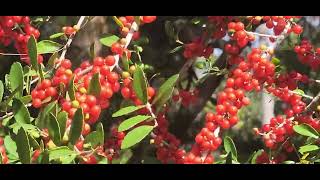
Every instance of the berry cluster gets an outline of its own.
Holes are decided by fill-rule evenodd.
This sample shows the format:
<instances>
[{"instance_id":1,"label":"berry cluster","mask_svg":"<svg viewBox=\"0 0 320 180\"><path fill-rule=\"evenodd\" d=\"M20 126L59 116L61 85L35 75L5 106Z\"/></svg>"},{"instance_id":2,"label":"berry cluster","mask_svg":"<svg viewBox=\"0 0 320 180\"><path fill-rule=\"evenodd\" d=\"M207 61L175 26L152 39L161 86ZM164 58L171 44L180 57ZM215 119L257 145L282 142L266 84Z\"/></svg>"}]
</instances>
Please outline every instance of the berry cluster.
<instances>
[{"instance_id":1,"label":"berry cluster","mask_svg":"<svg viewBox=\"0 0 320 180\"><path fill-rule=\"evenodd\" d=\"M179 140L172 134L168 132L168 126L169 124L165 116L165 113L159 113L156 120L157 120L158 125L154 132L154 139L153 141L157 149L156 152L157 159L164 163L174 162L180 164L184 163L183 158L185 154L185 150L179 148L180 144L181 144Z\"/></svg>"},{"instance_id":2,"label":"berry cluster","mask_svg":"<svg viewBox=\"0 0 320 180\"><path fill-rule=\"evenodd\" d=\"M220 39L222 38L226 35L228 22L229 22L235 19L235 17L231 16L208 16L208 22L213 25L215 26L215 31L212 33L212 37L216 39Z\"/></svg>"},{"instance_id":3,"label":"berry cluster","mask_svg":"<svg viewBox=\"0 0 320 180\"><path fill-rule=\"evenodd\" d=\"M39 30L33 27L30 22L30 18L27 16L1 16L0 19L0 43L5 46L9 46L13 41L14 45L15 49L16 48L18 53L21 54L21 60L26 63L30 64L30 60L28 56L27 55L28 52L27 47L27 43L29 39L32 35L37 39L39 38L40 34ZM38 63L42 63L43 59L42 55L38 55Z\"/></svg>"},{"instance_id":4,"label":"berry cluster","mask_svg":"<svg viewBox=\"0 0 320 180\"><path fill-rule=\"evenodd\" d=\"M121 88L121 92L122 96L124 99L128 99L132 100L132 102L136 105L142 105L142 104L141 100L137 97L133 89L132 84L131 76L130 74L124 79L123 80L122 86ZM155 95L156 92L155 91L153 87L147 87L148 100L150 101Z\"/></svg>"},{"instance_id":5,"label":"berry cluster","mask_svg":"<svg viewBox=\"0 0 320 180\"><path fill-rule=\"evenodd\" d=\"M181 104L185 107L187 107L191 105L196 103L198 99L199 91L196 89L191 91L185 90L181 90L175 94L172 98L175 102L181 101Z\"/></svg>"},{"instance_id":6,"label":"berry cluster","mask_svg":"<svg viewBox=\"0 0 320 180\"><path fill-rule=\"evenodd\" d=\"M61 61L61 65L60 66L55 73L55 76L51 79L53 80L45 79L34 88L31 93L32 99L32 103L35 108L39 108L49 102L53 100L57 99L59 85L60 83L64 85L66 87L71 79L73 75L73 73L71 69L70 69L72 65L71 61L67 59Z\"/></svg>"},{"instance_id":7,"label":"berry cluster","mask_svg":"<svg viewBox=\"0 0 320 180\"><path fill-rule=\"evenodd\" d=\"M56 87L53 87L52 84L51 80L47 79L45 79L34 89L33 89L31 94L32 98L32 104L35 108L39 108L42 106L43 102L48 102L52 99L55 99L58 93Z\"/></svg>"},{"instance_id":8,"label":"berry cluster","mask_svg":"<svg viewBox=\"0 0 320 180\"><path fill-rule=\"evenodd\" d=\"M236 22L238 23L232 22L231 21L228 25L228 31L231 36L232 40L234 40L236 41L238 46L241 48L247 45L249 41L254 41L256 37L251 34L247 34L247 33L244 28L244 24L241 22Z\"/></svg>"},{"instance_id":9,"label":"berry cluster","mask_svg":"<svg viewBox=\"0 0 320 180\"><path fill-rule=\"evenodd\" d=\"M186 59L190 59L194 57L199 57L203 56L207 58L213 53L213 48L209 46L205 47L202 38L198 38L189 43L190 44L185 44L185 47L183 55Z\"/></svg>"},{"instance_id":10,"label":"berry cluster","mask_svg":"<svg viewBox=\"0 0 320 180\"><path fill-rule=\"evenodd\" d=\"M302 17L300 16L248 16L247 18L252 24L257 25L261 23L261 21L265 23L266 23L266 27L273 30L276 36L282 33L285 29L288 24L291 25L290 28L287 33L293 32L296 34L301 34L303 30L303 28L299 25L292 22L293 19L299 19Z\"/></svg>"},{"instance_id":11,"label":"berry cluster","mask_svg":"<svg viewBox=\"0 0 320 180\"><path fill-rule=\"evenodd\" d=\"M320 65L320 48L314 48L310 42L306 40L302 40L300 45L295 46L294 50L297 54L299 61L304 64L309 66L314 70L315 70L319 69Z\"/></svg>"},{"instance_id":12,"label":"berry cluster","mask_svg":"<svg viewBox=\"0 0 320 180\"><path fill-rule=\"evenodd\" d=\"M113 159L118 158L120 154L120 150L122 142L126 134L125 132L118 132L118 128L119 127L115 126L111 128L111 137L108 139L106 141L104 145L105 151L106 156L109 162L110 163L111 163Z\"/></svg>"}]
</instances>

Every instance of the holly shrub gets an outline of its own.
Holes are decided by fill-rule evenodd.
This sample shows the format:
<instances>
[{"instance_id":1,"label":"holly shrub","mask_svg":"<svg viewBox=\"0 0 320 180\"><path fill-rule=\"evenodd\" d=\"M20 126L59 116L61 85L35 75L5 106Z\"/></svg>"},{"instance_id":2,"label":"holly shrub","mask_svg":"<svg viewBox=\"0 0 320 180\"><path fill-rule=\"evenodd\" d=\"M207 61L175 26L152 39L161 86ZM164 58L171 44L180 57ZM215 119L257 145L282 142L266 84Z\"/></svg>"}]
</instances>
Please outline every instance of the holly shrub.
<instances>
[{"instance_id":1,"label":"holly shrub","mask_svg":"<svg viewBox=\"0 0 320 180\"><path fill-rule=\"evenodd\" d=\"M304 25L308 25L304 16L186 16L158 17L154 16L66 17L36 16L0 16L0 54L1 64L0 99L0 164L123 164L128 163L201 164L275 164L279 163L292 164L312 164L320 162L319 134L320 130L320 99L319 86L320 48L316 48L316 39L309 37L311 32L304 32ZM271 111L272 116L265 122L260 121L266 109L262 107L261 96L268 96L275 104ZM96 33L98 17L107 28L88 40L79 39L77 43L83 45L76 51L74 44L78 38ZM262 34L258 29L262 27L266 30Z\"/></svg>"}]
</instances>

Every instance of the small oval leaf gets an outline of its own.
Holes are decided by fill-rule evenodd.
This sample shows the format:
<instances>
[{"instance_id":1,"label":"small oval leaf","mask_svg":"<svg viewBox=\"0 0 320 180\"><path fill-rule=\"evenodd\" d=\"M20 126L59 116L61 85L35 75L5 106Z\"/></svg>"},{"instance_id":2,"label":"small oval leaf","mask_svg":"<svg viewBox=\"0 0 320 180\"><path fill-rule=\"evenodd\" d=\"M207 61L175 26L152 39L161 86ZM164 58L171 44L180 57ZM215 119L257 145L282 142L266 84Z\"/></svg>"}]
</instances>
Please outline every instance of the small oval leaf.
<instances>
[{"instance_id":1,"label":"small oval leaf","mask_svg":"<svg viewBox=\"0 0 320 180\"><path fill-rule=\"evenodd\" d=\"M148 100L147 89L147 85L146 78L142 69L140 66L136 65L136 70L134 71L133 80L133 87L134 91L137 96L142 102L143 104L147 104Z\"/></svg>"},{"instance_id":2,"label":"small oval leaf","mask_svg":"<svg viewBox=\"0 0 320 180\"><path fill-rule=\"evenodd\" d=\"M61 134L59 125L55 116L51 113L49 115L49 121L48 125L49 135L50 137L57 146L60 143L61 139Z\"/></svg>"},{"instance_id":3,"label":"small oval leaf","mask_svg":"<svg viewBox=\"0 0 320 180\"><path fill-rule=\"evenodd\" d=\"M99 77L99 73L95 73L97 74L94 74L90 82L89 88L88 89L88 93L93 95L98 96L100 95L101 87Z\"/></svg>"},{"instance_id":4,"label":"small oval leaf","mask_svg":"<svg viewBox=\"0 0 320 180\"><path fill-rule=\"evenodd\" d=\"M121 149L126 149L138 143L144 139L153 129L155 127L151 126L150 126L145 125L138 127L129 132L124 138L121 145Z\"/></svg>"},{"instance_id":5,"label":"small oval leaf","mask_svg":"<svg viewBox=\"0 0 320 180\"><path fill-rule=\"evenodd\" d=\"M299 148L299 152L302 154L304 154L304 153L313 151L318 150L320 149L319 146L315 145L304 145L306 146L302 146Z\"/></svg>"},{"instance_id":6,"label":"small oval leaf","mask_svg":"<svg viewBox=\"0 0 320 180\"><path fill-rule=\"evenodd\" d=\"M48 40L43 40L37 43L37 53L40 54L54 53L55 52L64 46L56 42Z\"/></svg>"},{"instance_id":7,"label":"small oval leaf","mask_svg":"<svg viewBox=\"0 0 320 180\"><path fill-rule=\"evenodd\" d=\"M28 110L25 106L21 100L17 99L13 99L13 104L12 102L14 117L17 122L21 124L30 124L30 115Z\"/></svg>"},{"instance_id":8,"label":"small oval leaf","mask_svg":"<svg viewBox=\"0 0 320 180\"><path fill-rule=\"evenodd\" d=\"M115 43L120 39L119 37L114 35L111 35L100 39L100 42L104 45L109 47L113 46L111 45Z\"/></svg>"},{"instance_id":9,"label":"small oval leaf","mask_svg":"<svg viewBox=\"0 0 320 180\"><path fill-rule=\"evenodd\" d=\"M21 163L26 164L30 164L31 162L31 153L29 141L26 131L22 128L21 127L18 131L16 138L16 142L18 155L20 159Z\"/></svg>"},{"instance_id":10,"label":"small oval leaf","mask_svg":"<svg viewBox=\"0 0 320 180\"><path fill-rule=\"evenodd\" d=\"M62 36L66 34L61 32L59 33L57 33L52 35L51 34L49 38L52 39L54 39Z\"/></svg>"},{"instance_id":11,"label":"small oval leaf","mask_svg":"<svg viewBox=\"0 0 320 180\"><path fill-rule=\"evenodd\" d=\"M66 122L68 118L68 114L64 111L60 112L59 111L57 118L57 120L59 124L60 129L61 137L63 137L66 129Z\"/></svg>"},{"instance_id":12,"label":"small oval leaf","mask_svg":"<svg viewBox=\"0 0 320 180\"><path fill-rule=\"evenodd\" d=\"M34 36L32 35L31 35L28 41L27 45L28 49L28 53L33 70L34 68L37 72L38 68L37 54L37 42Z\"/></svg>"},{"instance_id":13,"label":"small oval leaf","mask_svg":"<svg viewBox=\"0 0 320 180\"><path fill-rule=\"evenodd\" d=\"M112 114L112 117L118 117L129 114L130 113L134 112L145 107L146 106L127 106L129 107L125 107Z\"/></svg>"},{"instance_id":14,"label":"small oval leaf","mask_svg":"<svg viewBox=\"0 0 320 180\"><path fill-rule=\"evenodd\" d=\"M119 125L118 130L119 132L128 130L129 129L142 122L150 118L151 118L151 116L139 115L138 116L132 117L124 121Z\"/></svg>"},{"instance_id":15,"label":"small oval leaf","mask_svg":"<svg viewBox=\"0 0 320 180\"><path fill-rule=\"evenodd\" d=\"M233 158L233 159L237 159L237 151L235 145L233 141L230 137L226 136L224 139L224 148L227 153L231 153Z\"/></svg>"},{"instance_id":16,"label":"small oval leaf","mask_svg":"<svg viewBox=\"0 0 320 180\"><path fill-rule=\"evenodd\" d=\"M70 130L70 132L69 136L70 142L73 146L79 138L81 134L82 130L84 116L83 118L83 112L82 108L79 108L75 113L74 117L73 118Z\"/></svg>"},{"instance_id":17,"label":"small oval leaf","mask_svg":"<svg viewBox=\"0 0 320 180\"><path fill-rule=\"evenodd\" d=\"M12 155L18 157L17 149L17 145L16 144L9 135L5 137L4 140L4 147L5 147L7 152Z\"/></svg>"},{"instance_id":18,"label":"small oval leaf","mask_svg":"<svg viewBox=\"0 0 320 180\"><path fill-rule=\"evenodd\" d=\"M23 79L23 69L20 63L18 62L14 62L16 63L12 64L9 75L10 86L11 90L14 90L18 88L18 87L23 87L24 82ZM22 96L23 90L24 89L20 88L18 92L15 95L17 98Z\"/></svg>"},{"instance_id":19,"label":"small oval leaf","mask_svg":"<svg viewBox=\"0 0 320 180\"><path fill-rule=\"evenodd\" d=\"M314 128L307 124L299 124L301 125L297 125L293 126L293 130L299 134L304 136L311 137L316 139L319 138L319 134Z\"/></svg>"},{"instance_id":20,"label":"small oval leaf","mask_svg":"<svg viewBox=\"0 0 320 180\"><path fill-rule=\"evenodd\" d=\"M70 98L72 101L75 100L75 90L74 81L75 77L74 75L70 81L69 85L68 86L68 94Z\"/></svg>"},{"instance_id":21,"label":"small oval leaf","mask_svg":"<svg viewBox=\"0 0 320 180\"><path fill-rule=\"evenodd\" d=\"M177 81L179 77L179 74L178 74L171 76L168 80L161 85L152 103L158 105L155 107L161 107L171 98L172 94L175 84Z\"/></svg>"}]
</instances>

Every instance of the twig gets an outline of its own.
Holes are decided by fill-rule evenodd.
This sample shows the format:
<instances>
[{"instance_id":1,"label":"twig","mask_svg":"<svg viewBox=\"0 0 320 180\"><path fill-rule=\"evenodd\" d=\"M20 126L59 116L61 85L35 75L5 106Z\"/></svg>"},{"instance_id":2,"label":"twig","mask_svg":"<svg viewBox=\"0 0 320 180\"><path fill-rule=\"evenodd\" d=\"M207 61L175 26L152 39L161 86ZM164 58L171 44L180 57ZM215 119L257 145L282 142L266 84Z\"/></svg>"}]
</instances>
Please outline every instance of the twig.
<instances>
[{"instance_id":1,"label":"twig","mask_svg":"<svg viewBox=\"0 0 320 180\"><path fill-rule=\"evenodd\" d=\"M316 96L316 97L312 99L312 100L308 105L304 111L303 113L307 113L315 109L318 104L319 104L320 100L320 91Z\"/></svg>"},{"instance_id":2,"label":"twig","mask_svg":"<svg viewBox=\"0 0 320 180\"><path fill-rule=\"evenodd\" d=\"M124 47L125 48L127 48L129 45L132 39L134 32L138 30L138 26L134 21L131 26L131 28L126 37L126 43ZM117 54L118 55L114 55L115 60L115 64L114 65L110 67L110 71L111 71L116 67L118 67L118 63L119 63L120 56ZM79 73L77 74L80 76L85 74L89 72L93 69L93 66L89 66L89 67L85 69Z\"/></svg>"},{"instance_id":3,"label":"twig","mask_svg":"<svg viewBox=\"0 0 320 180\"><path fill-rule=\"evenodd\" d=\"M245 31L247 34L258 35L256 36L265 37L277 39L277 38L281 38L285 35L278 35L280 36L272 35L264 34L253 32Z\"/></svg>"}]
</instances>

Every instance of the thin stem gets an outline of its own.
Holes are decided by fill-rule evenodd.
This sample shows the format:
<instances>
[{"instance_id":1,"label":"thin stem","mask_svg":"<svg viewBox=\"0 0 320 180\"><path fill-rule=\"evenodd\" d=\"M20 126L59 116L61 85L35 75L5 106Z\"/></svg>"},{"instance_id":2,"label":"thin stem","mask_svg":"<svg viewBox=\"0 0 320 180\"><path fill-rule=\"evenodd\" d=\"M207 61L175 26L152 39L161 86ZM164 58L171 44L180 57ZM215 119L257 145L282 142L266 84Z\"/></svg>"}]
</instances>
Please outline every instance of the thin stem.
<instances>
[{"instance_id":1,"label":"thin stem","mask_svg":"<svg viewBox=\"0 0 320 180\"><path fill-rule=\"evenodd\" d=\"M127 48L129 45L132 39L134 32L138 30L138 26L134 21L131 26L131 28L125 39L126 39L126 43L124 47L125 48ZM112 71L115 67L119 67L118 65L120 57L118 54L116 55L114 55L115 60L115 64L114 65L110 67L110 71ZM93 69L93 66L89 66L89 67L85 69L78 74L80 76L85 74L89 72Z\"/></svg>"},{"instance_id":2,"label":"thin stem","mask_svg":"<svg viewBox=\"0 0 320 180\"><path fill-rule=\"evenodd\" d=\"M256 36L265 37L277 39L278 38L282 38L283 35L275 36L277 35L272 35L257 33L255 32L245 31L247 34L258 35Z\"/></svg>"},{"instance_id":3,"label":"thin stem","mask_svg":"<svg viewBox=\"0 0 320 180\"><path fill-rule=\"evenodd\" d=\"M60 65L62 60L64 59L68 49L70 46L75 36L78 31L75 31L74 33L70 35L68 40L65 46L64 45L64 50L63 50L59 59L59 62L56 67L57 69ZM87 16L81 16L76 25L79 29L81 29L81 25L82 25L86 17Z\"/></svg>"}]
</instances>

